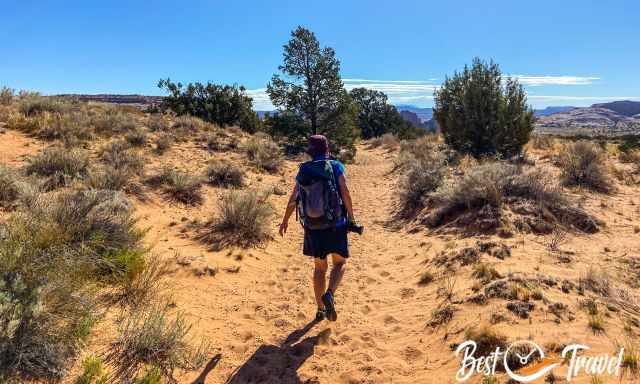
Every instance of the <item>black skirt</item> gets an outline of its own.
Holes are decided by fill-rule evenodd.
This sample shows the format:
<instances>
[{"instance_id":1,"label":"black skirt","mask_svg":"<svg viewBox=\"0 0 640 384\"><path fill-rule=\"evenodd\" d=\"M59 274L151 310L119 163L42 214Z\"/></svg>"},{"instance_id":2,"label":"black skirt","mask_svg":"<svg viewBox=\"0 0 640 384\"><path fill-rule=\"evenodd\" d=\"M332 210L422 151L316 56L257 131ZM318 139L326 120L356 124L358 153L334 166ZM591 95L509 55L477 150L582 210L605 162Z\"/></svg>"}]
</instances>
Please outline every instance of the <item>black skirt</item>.
<instances>
[{"instance_id":1,"label":"black skirt","mask_svg":"<svg viewBox=\"0 0 640 384\"><path fill-rule=\"evenodd\" d=\"M320 258L322 259L326 258L328 254L332 253L337 254L345 258L349 258L347 231L345 226L340 228L333 228L318 230L305 230L304 237L303 254L309 256Z\"/></svg>"}]
</instances>

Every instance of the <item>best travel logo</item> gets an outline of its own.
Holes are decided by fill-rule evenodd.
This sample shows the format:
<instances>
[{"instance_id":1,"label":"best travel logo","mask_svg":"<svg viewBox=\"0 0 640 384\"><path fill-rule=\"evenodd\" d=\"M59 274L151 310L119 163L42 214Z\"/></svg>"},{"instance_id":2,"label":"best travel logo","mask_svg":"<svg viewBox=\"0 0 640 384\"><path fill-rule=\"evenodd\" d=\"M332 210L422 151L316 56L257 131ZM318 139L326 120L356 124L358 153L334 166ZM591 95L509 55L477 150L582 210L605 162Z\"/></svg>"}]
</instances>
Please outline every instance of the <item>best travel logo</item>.
<instances>
[{"instance_id":1,"label":"best travel logo","mask_svg":"<svg viewBox=\"0 0 640 384\"><path fill-rule=\"evenodd\" d=\"M483 356L475 356L479 345L474 341L470 340L462 343L457 347L455 353L457 357L461 357L461 365L455 376L458 382L464 382L476 374L480 374L488 376L495 375L500 368L512 379L524 383L531 382L546 376L555 368L564 362L568 363L568 370L566 376L567 382L580 375L604 375L619 376L625 348L620 349L617 355L602 354L595 356L580 355L591 348L581 344L572 344L565 347L561 354L562 359L548 359L542 348L533 341L525 340L517 341L509 345L504 351L499 347L487 355ZM542 362L534 366L534 370L527 369L525 373L518 373L520 368L529 366L534 362Z\"/></svg>"}]
</instances>

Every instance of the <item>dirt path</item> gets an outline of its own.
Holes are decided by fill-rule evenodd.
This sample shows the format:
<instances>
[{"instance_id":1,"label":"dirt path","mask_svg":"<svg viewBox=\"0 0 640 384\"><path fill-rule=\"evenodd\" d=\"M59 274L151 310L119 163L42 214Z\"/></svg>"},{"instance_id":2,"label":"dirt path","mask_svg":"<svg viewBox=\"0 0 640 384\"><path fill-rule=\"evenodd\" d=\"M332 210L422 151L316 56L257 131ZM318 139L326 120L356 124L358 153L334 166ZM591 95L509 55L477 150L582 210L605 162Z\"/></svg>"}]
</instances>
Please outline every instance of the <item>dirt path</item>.
<instances>
[{"instance_id":1,"label":"dirt path","mask_svg":"<svg viewBox=\"0 0 640 384\"><path fill-rule=\"evenodd\" d=\"M394 179L388 175L392 165L391 156L383 151L360 150L356 164L347 166L347 174L359 221L366 226L364 237L350 236L352 254L344 280L336 296L339 318L335 323L325 322L306 328L316 311L311 283L312 261L301 255L302 229L292 220L289 234L283 239L277 238L264 249L215 253L204 252L188 240L180 243L167 239L184 256L185 252L200 252L205 264L219 266L220 272L214 277L195 278L190 271L178 272L173 291L178 305L196 325L195 331L210 340L223 355L222 362L208 375L207 383L218 383L227 380L234 383L257 382L292 383L304 382L387 383L415 382L415 374L428 368L424 331L424 324L431 310L420 303L434 299L421 294L416 285L420 261L424 260L425 235L408 235L405 231L393 232L384 226L392 208ZM276 196L278 213L274 220L275 228L288 196ZM294 170L293 166L287 173L286 191L290 189ZM235 273L226 272L225 267L240 265L240 271ZM198 374L192 374L184 379L191 380Z\"/></svg>"}]
</instances>

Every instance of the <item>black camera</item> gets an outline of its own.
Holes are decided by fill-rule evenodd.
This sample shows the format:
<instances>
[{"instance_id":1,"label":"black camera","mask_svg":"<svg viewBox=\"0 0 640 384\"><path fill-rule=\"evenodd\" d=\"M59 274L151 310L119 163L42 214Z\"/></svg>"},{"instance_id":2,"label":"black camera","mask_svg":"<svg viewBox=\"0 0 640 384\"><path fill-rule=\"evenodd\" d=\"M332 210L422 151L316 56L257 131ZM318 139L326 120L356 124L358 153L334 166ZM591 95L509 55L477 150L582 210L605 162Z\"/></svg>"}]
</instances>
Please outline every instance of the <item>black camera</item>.
<instances>
[{"instance_id":1,"label":"black camera","mask_svg":"<svg viewBox=\"0 0 640 384\"><path fill-rule=\"evenodd\" d=\"M348 223L347 226L347 231L350 232L354 232L360 234L358 235L362 235L364 230L364 226L355 224L356 223Z\"/></svg>"}]
</instances>

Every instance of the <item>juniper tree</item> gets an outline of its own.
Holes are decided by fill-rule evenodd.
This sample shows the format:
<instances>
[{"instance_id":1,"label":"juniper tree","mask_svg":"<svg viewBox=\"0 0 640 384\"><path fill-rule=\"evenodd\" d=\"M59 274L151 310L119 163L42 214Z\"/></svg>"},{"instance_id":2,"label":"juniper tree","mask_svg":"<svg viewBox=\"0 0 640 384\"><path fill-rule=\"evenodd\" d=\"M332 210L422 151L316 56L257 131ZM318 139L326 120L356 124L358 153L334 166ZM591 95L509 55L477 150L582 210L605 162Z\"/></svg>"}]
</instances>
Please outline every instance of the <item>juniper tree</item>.
<instances>
[{"instance_id":1,"label":"juniper tree","mask_svg":"<svg viewBox=\"0 0 640 384\"><path fill-rule=\"evenodd\" d=\"M335 56L334 50L329 47L320 48L320 45L314 33L300 26L291 33L291 38L287 44L283 46L283 64L278 67L284 78L277 74L273 76L271 81L267 86L267 90L272 102L276 106L302 115L309 120L312 132L317 133L322 118L336 109L341 99L343 84L340 77L340 62Z\"/></svg>"},{"instance_id":2,"label":"juniper tree","mask_svg":"<svg viewBox=\"0 0 640 384\"><path fill-rule=\"evenodd\" d=\"M489 155L498 155L509 157L521 152L523 146L527 143L534 124L533 110L528 105L525 91L516 79L508 78L503 82L502 75L499 66L492 61L487 63L476 57L470 69L466 65L462 73L455 72L452 78L446 78L441 88L434 93L435 107L433 112L447 143L458 151L476 156Z\"/></svg>"},{"instance_id":3,"label":"juniper tree","mask_svg":"<svg viewBox=\"0 0 640 384\"><path fill-rule=\"evenodd\" d=\"M348 93L358 106L357 122L363 138L367 139L373 137L380 136L386 133L392 133L401 138L414 138L420 135L423 131L404 119L393 105L388 103L388 99L386 94L380 91L364 88L354 88Z\"/></svg>"}]
</instances>

